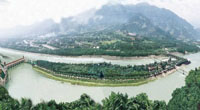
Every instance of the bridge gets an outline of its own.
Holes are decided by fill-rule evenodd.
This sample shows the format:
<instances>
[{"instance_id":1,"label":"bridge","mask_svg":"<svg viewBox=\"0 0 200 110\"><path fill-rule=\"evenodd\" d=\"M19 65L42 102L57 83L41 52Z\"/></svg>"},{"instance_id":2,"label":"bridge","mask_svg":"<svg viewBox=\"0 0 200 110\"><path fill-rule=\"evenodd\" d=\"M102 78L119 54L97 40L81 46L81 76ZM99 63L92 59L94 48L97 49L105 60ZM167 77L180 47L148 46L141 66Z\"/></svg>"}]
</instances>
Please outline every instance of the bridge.
<instances>
[{"instance_id":1,"label":"bridge","mask_svg":"<svg viewBox=\"0 0 200 110\"><path fill-rule=\"evenodd\" d=\"M8 74L8 70L11 68L15 67L15 66L20 64L24 62L25 62L25 58L23 57L21 58L16 60L8 63L4 62L3 64L0 64L0 85L5 85L5 84L7 80Z\"/></svg>"}]
</instances>

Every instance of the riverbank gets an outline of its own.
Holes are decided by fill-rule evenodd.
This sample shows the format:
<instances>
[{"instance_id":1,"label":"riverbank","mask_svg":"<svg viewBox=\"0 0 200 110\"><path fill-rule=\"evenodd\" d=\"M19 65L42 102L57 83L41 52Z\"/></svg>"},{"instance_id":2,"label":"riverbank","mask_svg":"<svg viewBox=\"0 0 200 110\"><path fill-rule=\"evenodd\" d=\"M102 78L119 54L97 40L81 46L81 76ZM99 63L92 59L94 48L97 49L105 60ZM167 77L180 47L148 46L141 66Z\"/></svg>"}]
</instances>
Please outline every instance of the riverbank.
<instances>
[{"instance_id":1,"label":"riverbank","mask_svg":"<svg viewBox=\"0 0 200 110\"><path fill-rule=\"evenodd\" d=\"M51 79L59 81L64 82L70 83L74 85L91 86L95 86L108 87L112 87L129 86L139 86L156 80L167 76L170 75L178 70L184 66L184 65L181 66L176 68L169 71L165 73L150 77L150 78L136 80L132 79L120 80L116 80L96 79L83 78L77 77L79 78L71 77L67 77L63 75L59 75L52 72L48 70L37 66L33 66L33 68L34 70Z\"/></svg>"},{"instance_id":2,"label":"riverbank","mask_svg":"<svg viewBox=\"0 0 200 110\"><path fill-rule=\"evenodd\" d=\"M79 78L75 78L63 76L53 75L53 73L51 73L51 72L44 69L40 67L34 66L33 69L38 72L45 76L46 77L51 78L51 79L59 81L64 82L70 83L74 85L90 86L94 86L111 87L128 86L137 86L142 85L155 80L156 79L143 79L135 80L131 79L123 80L109 80L101 79L103 80L97 79L93 79Z\"/></svg>"},{"instance_id":3,"label":"riverbank","mask_svg":"<svg viewBox=\"0 0 200 110\"><path fill-rule=\"evenodd\" d=\"M52 54L48 54L35 52L31 52L20 50L13 49L9 48L0 47L0 49L8 50L17 52L18 53L32 54L44 56L51 56L55 57L70 58L102 58L108 60L131 60L146 59L158 59L160 60L168 58L166 56L161 54L162 55L156 55L140 56L128 56L130 57L122 56L117 56L101 55L84 55L76 56L72 56L68 55L70 56L65 56Z\"/></svg>"}]
</instances>

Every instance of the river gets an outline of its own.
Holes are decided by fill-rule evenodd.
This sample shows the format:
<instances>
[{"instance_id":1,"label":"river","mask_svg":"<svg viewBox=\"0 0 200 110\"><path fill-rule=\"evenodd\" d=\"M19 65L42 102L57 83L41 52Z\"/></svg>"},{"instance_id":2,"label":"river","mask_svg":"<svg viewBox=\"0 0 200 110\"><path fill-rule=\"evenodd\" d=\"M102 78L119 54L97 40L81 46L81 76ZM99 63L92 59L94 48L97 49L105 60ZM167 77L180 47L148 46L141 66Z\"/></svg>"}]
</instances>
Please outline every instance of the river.
<instances>
[{"instance_id":1,"label":"river","mask_svg":"<svg viewBox=\"0 0 200 110\"><path fill-rule=\"evenodd\" d=\"M186 76L182 74L184 69L186 75L192 69L196 67L200 66L200 53L193 54L182 56L189 59L193 62L187 66L183 66L182 69L168 76L146 84L140 86L130 87L90 87L75 85L71 85L71 84L53 80L45 77L39 73L33 70L31 65L27 64L23 64L19 65L13 69L9 70L9 80L6 86L11 96L17 99L26 98L30 98L34 104L38 103L42 101L56 100L56 102L70 102L75 100L79 98L81 94L86 93L92 97L95 101L99 102L106 97L108 97L112 91L114 92L127 93L130 97L135 96L140 93L147 93L150 99L155 100L164 100L168 102L171 97L172 92L177 88L183 87L185 83L184 80ZM119 64L123 65L132 64L144 64L153 62L155 59L142 58L136 59L130 59L126 58L120 59L107 59L100 57L94 57L90 58L86 57L66 57L50 55L38 54L19 51L8 49L0 48L0 53L1 53L10 57L7 59L2 59L5 61L10 61L14 60L23 56L30 59L39 59L57 62L74 63L83 63L110 62L114 64Z\"/></svg>"}]
</instances>

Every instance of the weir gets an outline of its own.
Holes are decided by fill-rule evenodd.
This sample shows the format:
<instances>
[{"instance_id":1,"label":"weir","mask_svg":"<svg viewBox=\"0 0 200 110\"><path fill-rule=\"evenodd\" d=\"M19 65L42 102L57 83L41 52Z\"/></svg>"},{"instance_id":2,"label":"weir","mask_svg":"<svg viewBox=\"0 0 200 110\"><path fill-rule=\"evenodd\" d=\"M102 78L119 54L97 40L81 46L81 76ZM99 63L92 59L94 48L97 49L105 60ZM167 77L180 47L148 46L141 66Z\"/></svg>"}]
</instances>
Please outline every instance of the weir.
<instances>
[{"instance_id":1,"label":"weir","mask_svg":"<svg viewBox=\"0 0 200 110\"><path fill-rule=\"evenodd\" d=\"M21 58L16 60L8 63L5 62L0 64L0 85L3 86L4 86L7 80L8 76L8 71L9 69L14 67L24 62L25 62L25 58L23 57Z\"/></svg>"}]
</instances>

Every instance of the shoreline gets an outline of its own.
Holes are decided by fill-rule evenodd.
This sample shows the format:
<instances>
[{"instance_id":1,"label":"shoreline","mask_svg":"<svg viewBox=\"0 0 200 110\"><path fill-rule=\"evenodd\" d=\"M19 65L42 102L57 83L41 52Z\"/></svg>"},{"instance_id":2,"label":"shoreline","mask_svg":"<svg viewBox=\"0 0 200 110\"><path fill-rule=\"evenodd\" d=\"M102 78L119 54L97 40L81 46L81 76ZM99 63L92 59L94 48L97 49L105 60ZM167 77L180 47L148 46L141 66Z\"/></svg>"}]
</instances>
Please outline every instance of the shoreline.
<instances>
[{"instance_id":1,"label":"shoreline","mask_svg":"<svg viewBox=\"0 0 200 110\"><path fill-rule=\"evenodd\" d=\"M159 79L162 78L166 77L174 73L184 66L186 65L181 65L180 67L176 67L176 68L169 71L165 73L159 74L159 75L144 79L140 79L136 80L132 79L126 79L122 81L107 80L102 80L96 79L98 80L93 79L81 78L74 78L60 75L59 77L57 73L57 76L53 74L51 74L52 72L48 70L37 66L33 66L33 70L34 70L48 78L52 79L53 80L60 81L65 83L69 83L73 85L77 85L93 87L114 87L131 86L139 86Z\"/></svg>"},{"instance_id":2,"label":"shoreline","mask_svg":"<svg viewBox=\"0 0 200 110\"><path fill-rule=\"evenodd\" d=\"M160 74L155 77L149 77L154 79L155 79L155 80L166 77L174 73L183 67L187 65L182 64L184 65L178 66L180 67L176 66L176 68L169 71L165 73Z\"/></svg>"},{"instance_id":3,"label":"shoreline","mask_svg":"<svg viewBox=\"0 0 200 110\"><path fill-rule=\"evenodd\" d=\"M42 57L43 55L50 56L58 57L69 58L102 58L108 60L129 60L144 59L153 59L157 58L155 59L159 58L160 60L168 58L166 56L162 54L160 55L156 55L140 56L127 56L129 57L125 56L124 57L122 56L118 56L102 55L84 55L70 56L72 55L67 56L59 55L51 54L41 53L35 52L31 52L20 50L18 50L10 48L0 47L0 49L3 49L12 51L24 53L29 54L41 55Z\"/></svg>"},{"instance_id":4,"label":"shoreline","mask_svg":"<svg viewBox=\"0 0 200 110\"><path fill-rule=\"evenodd\" d=\"M96 87L115 87L130 86L139 86L155 80L156 79L140 79L140 81L136 82L135 82L136 80L131 79L130 81L130 79L125 82L115 82L111 80L106 80L111 82L97 82L100 81L107 81L105 80L95 80L89 79L89 80L82 78L72 78L66 77L56 76L44 70L39 67L33 67L33 71L34 70L38 72L46 77L54 80L59 81L66 83L69 83L73 85L79 85L83 86Z\"/></svg>"}]
</instances>

